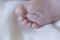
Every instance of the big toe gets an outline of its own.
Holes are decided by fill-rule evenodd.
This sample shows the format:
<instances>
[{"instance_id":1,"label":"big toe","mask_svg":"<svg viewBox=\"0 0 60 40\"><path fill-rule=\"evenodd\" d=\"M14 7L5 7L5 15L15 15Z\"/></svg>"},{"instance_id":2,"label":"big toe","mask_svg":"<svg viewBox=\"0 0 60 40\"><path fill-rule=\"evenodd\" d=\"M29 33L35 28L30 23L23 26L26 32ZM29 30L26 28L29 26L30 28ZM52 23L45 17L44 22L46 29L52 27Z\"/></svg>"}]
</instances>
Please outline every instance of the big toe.
<instances>
[{"instance_id":1,"label":"big toe","mask_svg":"<svg viewBox=\"0 0 60 40\"><path fill-rule=\"evenodd\" d=\"M20 5L16 8L15 13L18 15L22 15L26 13L26 10L23 4Z\"/></svg>"}]
</instances>

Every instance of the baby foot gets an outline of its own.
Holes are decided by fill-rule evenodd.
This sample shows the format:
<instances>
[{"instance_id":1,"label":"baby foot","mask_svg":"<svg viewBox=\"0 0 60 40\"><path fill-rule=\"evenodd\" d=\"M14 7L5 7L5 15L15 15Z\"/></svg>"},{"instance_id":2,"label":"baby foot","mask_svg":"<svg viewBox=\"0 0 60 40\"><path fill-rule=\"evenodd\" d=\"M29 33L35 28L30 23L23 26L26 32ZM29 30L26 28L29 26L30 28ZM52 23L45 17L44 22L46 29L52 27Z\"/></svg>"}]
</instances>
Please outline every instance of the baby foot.
<instances>
[{"instance_id":1,"label":"baby foot","mask_svg":"<svg viewBox=\"0 0 60 40\"><path fill-rule=\"evenodd\" d=\"M15 13L19 16L18 19L19 21L29 27L35 27L36 28L40 26L36 23L27 18L27 11L26 6L23 5L25 4L22 4L20 5L16 8Z\"/></svg>"},{"instance_id":2,"label":"baby foot","mask_svg":"<svg viewBox=\"0 0 60 40\"><path fill-rule=\"evenodd\" d=\"M19 17L19 21L22 21L20 22L30 27L36 28L40 28L38 27L41 26L55 21L59 19L60 19L60 15L59 17L60 13L60 10L59 12L60 8L59 3L58 2L50 1L44 0L46 1L42 0L44 1L40 0L34 0L28 3L22 4L19 6L17 8L15 12L16 12L16 15L17 13ZM53 2L54 2L54 3L53 4Z\"/></svg>"}]
</instances>

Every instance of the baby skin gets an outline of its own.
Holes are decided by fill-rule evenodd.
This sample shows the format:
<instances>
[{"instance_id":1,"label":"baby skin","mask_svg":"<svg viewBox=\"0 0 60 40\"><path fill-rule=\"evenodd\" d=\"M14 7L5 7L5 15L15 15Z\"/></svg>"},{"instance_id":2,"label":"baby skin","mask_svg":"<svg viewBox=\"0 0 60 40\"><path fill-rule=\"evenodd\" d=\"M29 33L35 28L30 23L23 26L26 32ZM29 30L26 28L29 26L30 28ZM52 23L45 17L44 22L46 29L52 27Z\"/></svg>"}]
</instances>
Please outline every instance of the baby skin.
<instances>
[{"instance_id":1,"label":"baby skin","mask_svg":"<svg viewBox=\"0 0 60 40\"><path fill-rule=\"evenodd\" d=\"M32 0L32 1L24 3L20 5L16 8L15 12L18 16L19 21L22 21L20 22L26 25L26 26L34 28L38 28L46 24L48 24L60 19L60 1L58 0Z\"/></svg>"}]
</instances>

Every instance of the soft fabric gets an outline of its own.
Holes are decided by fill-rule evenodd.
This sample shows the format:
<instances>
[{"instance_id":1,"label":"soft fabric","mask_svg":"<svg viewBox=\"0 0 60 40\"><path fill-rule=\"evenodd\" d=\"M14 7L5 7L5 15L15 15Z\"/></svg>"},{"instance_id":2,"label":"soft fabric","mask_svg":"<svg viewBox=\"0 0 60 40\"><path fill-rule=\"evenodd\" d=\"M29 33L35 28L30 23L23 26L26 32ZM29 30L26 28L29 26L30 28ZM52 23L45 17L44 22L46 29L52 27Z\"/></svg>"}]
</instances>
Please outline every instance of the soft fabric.
<instances>
[{"instance_id":1,"label":"soft fabric","mask_svg":"<svg viewBox=\"0 0 60 40\"><path fill-rule=\"evenodd\" d=\"M4 2L4 3L2 7L0 7L1 8L0 11L0 40L60 40L60 20L56 22L53 24L48 24L38 29L33 29L25 27L25 26L18 22L17 17L18 16L14 13L14 9L21 3L23 3L23 0L22 2L16 1L8 1Z\"/></svg>"}]
</instances>

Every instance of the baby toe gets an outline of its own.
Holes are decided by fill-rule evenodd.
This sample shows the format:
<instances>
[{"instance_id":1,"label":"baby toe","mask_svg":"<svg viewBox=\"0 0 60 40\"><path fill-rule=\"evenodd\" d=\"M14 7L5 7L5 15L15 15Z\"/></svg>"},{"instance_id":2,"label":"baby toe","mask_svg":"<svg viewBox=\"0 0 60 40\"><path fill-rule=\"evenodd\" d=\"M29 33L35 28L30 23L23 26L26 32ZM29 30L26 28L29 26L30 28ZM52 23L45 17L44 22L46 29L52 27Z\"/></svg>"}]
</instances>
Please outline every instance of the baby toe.
<instances>
[{"instance_id":1,"label":"baby toe","mask_svg":"<svg viewBox=\"0 0 60 40\"><path fill-rule=\"evenodd\" d=\"M26 9L25 11L26 7L25 9L23 4L19 6L18 6L15 11L16 14L18 15L25 14L26 13Z\"/></svg>"},{"instance_id":2,"label":"baby toe","mask_svg":"<svg viewBox=\"0 0 60 40\"><path fill-rule=\"evenodd\" d=\"M33 23L32 26L32 28L39 28L39 25L37 23Z\"/></svg>"},{"instance_id":3,"label":"baby toe","mask_svg":"<svg viewBox=\"0 0 60 40\"><path fill-rule=\"evenodd\" d=\"M27 25L28 24L28 20L26 19L24 19L22 23L22 24Z\"/></svg>"},{"instance_id":4,"label":"baby toe","mask_svg":"<svg viewBox=\"0 0 60 40\"><path fill-rule=\"evenodd\" d=\"M29 27L32 27L32 22L30 22L26 25Z\"/></svg>"},{"instance_id":5,"label":"baby toe","mask_svg":"<svg viewBox=\"0 0 60 40\"><path fill-rule=\"evenodd\" d=\"M22 15L18 17L19 22L20 21L23 21L24 19L24 17Z\"/></svg>"}]
</instances>

